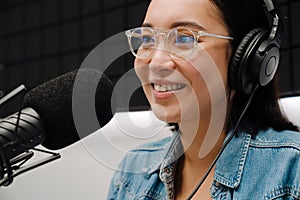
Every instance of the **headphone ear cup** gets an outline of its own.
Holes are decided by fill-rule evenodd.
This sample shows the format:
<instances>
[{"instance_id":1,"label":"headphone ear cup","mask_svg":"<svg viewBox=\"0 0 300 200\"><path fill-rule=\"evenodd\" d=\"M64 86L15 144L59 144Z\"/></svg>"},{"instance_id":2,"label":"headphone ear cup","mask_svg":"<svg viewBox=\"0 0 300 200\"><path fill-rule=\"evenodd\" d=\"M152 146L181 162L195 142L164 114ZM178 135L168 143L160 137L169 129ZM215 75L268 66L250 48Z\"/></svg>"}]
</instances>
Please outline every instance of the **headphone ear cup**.
<instances>
[{"instance_id":1,"label":"headphone ear cup","mask_svg":"<svg viewBox=\"0 0 300 200\"><path fill-rule=\"evenodd\" d=\"M245 91L245 87L242 82L244 81L243 79L247 78L247 79L251 78L252 74L247 74L247 77L244 76L245 72L249 72L249 70L244 68L246 68L247 67L246 62L249 57L249 56L253 50L253 45L255 45L260 39L263 34L264 31L261 29L253 29L244 37L238 46L231 58L231 59L228 72L229 83L230 87L238 91L240 91L247 94L250 92L249 91Z\"/></svg>"}]
</instances>

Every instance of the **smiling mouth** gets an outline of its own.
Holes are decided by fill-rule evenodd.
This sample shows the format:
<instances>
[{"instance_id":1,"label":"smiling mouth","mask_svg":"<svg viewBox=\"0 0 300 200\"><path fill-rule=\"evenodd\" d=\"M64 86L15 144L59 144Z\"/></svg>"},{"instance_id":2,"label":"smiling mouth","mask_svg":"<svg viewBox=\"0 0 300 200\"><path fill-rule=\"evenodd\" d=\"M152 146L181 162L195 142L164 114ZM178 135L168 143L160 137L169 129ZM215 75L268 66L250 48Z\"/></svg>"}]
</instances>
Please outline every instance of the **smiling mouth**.
<instances>
[{"instance_id":1,"label":"smiling mouth","mask_svg":"<svg viewBox=\"0 0 300 200\"><path fill-rule=\"evenodd\" d=\"M165 84L158 84L152 83L152 85L155 91L161 92L165 92L176 91L184 88L186 85L181 83Z\"/></svg>"}]
</instances>

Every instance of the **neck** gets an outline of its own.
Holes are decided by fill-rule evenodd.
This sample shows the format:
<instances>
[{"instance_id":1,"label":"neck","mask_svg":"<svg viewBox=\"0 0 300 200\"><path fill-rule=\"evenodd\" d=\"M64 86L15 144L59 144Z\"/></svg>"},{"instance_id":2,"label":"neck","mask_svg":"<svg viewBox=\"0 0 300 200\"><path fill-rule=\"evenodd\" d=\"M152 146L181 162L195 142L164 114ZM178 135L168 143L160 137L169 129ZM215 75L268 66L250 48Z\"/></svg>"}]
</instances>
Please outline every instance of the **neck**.
<instances>
[{"instance_id":1,"label":"neck","mask_svg":"<svg viewBox=\"0 0 300 200\"><path fill-rule=\"evenodd\" d=\"M179 128L181 132L181 139L184 149L184 158L185 156L184 162L192 166L199 168L199 167L204 168L208 167L215 158L220 150L226 135L224 129L217 130L215 127L210 127L206 120L202 120L199 124L192 121L179 124ZM210 124L216 124L215 122Z\"/></svg>"},{"instance_id":2,"label":"neck","mask_svg":"<svg viewBox=\"0 0 300 200\"><path fill-rule=\"evenodd\" d=\"M187 196L191 194L191 193L195 187L204 176L213 161L220 150L222 145L225 138L225 132L223 131L219 134L208 131L209 127L208 123L202 123L196 126L194 125L197 123L180 123L179 128L181 132L181 140L185 151L183 156L179 160L176 172L175 186L176 190L176 199L186 199ZM206 178L201 187L197 192L195 196L196 199L210 199L210 188L213 181L214 173L214 167ZM212 138L216 140L215 144L211 143L212 147L210 151L203 157L201 157L201 149L205 147L204 143L210 143ZM217 135L219 135L218 138L213 138Z\"/></svg>"}]
</instances>

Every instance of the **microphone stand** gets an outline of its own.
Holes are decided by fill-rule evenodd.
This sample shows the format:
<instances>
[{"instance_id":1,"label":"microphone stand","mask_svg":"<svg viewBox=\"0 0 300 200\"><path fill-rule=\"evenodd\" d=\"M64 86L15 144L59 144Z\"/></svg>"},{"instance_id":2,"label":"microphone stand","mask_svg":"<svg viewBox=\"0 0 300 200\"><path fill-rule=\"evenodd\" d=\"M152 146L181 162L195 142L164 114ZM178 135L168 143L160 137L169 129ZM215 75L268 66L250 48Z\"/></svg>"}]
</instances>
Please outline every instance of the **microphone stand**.
<instances>
[{"instance_id":1,"label":"microphone stand","mask_svg":"<svg viewBox=\"0 0 300 200\"><path fill-rule=\"evenodd\" d=\"M12 98L19 94L19 93L27 91L26 90L26 89L25 85L22 84L16 88L3 97L1 98L0 99L0 106L1 106Z\"/></svg>"},{"instance_id":2,"label":"microphone stand","mask_svg":"<svg viewBox=\"0 0 300 200\"><path fill-rule=\"evenodd\" d=\"M4 152L2 146L0 146L0 169L1 171L0 178L3 179L5 175L6 172L7 176L8 177L10 177L11 176L13 172L12 171L11 165L7 158L6 157L3 152ZM0 107L14 97L18 95L18 94L26 91L26 89L25 85L21 84L21 85L14 89L6 95L0 99ZM15 133L17 132L17 128L19 123L20 113L21 109L19 109L18 117L16 126ZM6 179L5 184L2 185L9 185L12 181L11 177L10 179Z\"/></svg>"},{"instance_id":3,"label":"microphone stand","mask_svg":"<svg viewBox=\"0 0 300 200\"><path fill-rule=\"evenodd\" d=\"M8 186L13 180L13 178L28 171L36 168L53 161L59 158L61 158L61 155L60 154L36 148L31 148L34 150L39 151L45 153L51 154L51 156L23 167L21 166L30 159L34 154L32 151L25 152L25 153L17 157L10 160L9 165L11 169L11 172L10 172L0 180L0 187L3 186ZM11 166L12 165L17 162L21 162L19 165ZM8 172L8 170L3 170L6 172Z\"/></svg>"},{"instance_id":4,"label":"microphone stand","mask_svg":"<svg viewBox=\"0 0 300 200\"><path fill-rule=\"evenodd\" d=\"M41 149L29 147L24 145L19 145L23 147L30 150L16 157L9 160L8 159L4 154L3 148L0 144L0 187L2 186L6 186L10 185L13 181L13 178L28 171L36 168L43 165L55 160L61 157L62 156L58 153L53 152ZM2 105L20 93L26 91L26 87L24 85L20 85L8 94L1 98L0 101L0 106ZM33 150L52 155L39 161L33 163L26 166L22 167L34 154ZM21 106L18 112L17 119L14 132L17 134L21 113L22 108ZM13 142L17 143L17 138Z\"/></svg>"}]
</instances>

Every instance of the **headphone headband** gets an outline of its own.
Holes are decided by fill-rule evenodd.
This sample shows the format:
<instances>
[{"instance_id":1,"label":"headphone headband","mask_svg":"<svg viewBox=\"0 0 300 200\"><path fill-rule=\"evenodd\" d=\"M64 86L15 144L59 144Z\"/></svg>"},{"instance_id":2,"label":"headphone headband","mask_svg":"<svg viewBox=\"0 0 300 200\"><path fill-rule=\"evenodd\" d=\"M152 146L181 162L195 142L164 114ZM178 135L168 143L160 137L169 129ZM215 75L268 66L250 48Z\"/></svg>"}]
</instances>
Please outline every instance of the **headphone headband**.
<instances>
[{"instance_id":1,"label":"headphone headband","mask_svg":"<svg viewBox=\"0 0 300 200\"><path fill-rule=\"evenodd\" d=\"M272 1L273 0L263 0L263 2L264 2L268 12L274 11L275 9L274 5Z\"/></svg>"}]
</instances>

